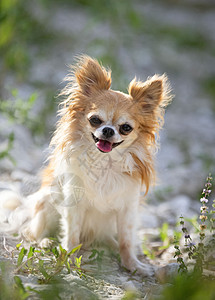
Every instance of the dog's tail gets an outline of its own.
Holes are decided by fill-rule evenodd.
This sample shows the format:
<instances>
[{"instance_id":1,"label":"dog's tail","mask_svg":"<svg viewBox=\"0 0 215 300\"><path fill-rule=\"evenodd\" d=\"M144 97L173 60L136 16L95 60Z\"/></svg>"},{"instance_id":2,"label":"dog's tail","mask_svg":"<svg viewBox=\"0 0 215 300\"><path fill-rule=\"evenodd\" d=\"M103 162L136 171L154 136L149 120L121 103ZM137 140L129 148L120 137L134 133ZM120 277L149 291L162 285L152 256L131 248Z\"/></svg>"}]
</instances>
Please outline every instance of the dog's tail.
<instances>
[{"instance_id":1,"label":"dog's tail","mask_svg":"<svg viewBox=\"0 0 215 300\"><path fill-rule=\"evenodd\" d=\"M21 197L19 194L12 191L6 191L0 192L0 233L11 234L15 233L19 235L18 236L23 238L27 241L38 242L40 243L44 238L56 235L58 230L59 218L59 214L55 207L50 203L50 199L51 195L49 189L42 188L33 194L26 197Z\"/></svg>"},{"instance_id":2,"label":"dog's tail","mask_svg":"<svg viewBox=\"0 0 215 300\"><path fill-rule=\"evenodd\" d=\"M27 208L24 204L24 198L23 198L17 193L13 191L7 190L0 192L0 232L15 233L15 232L19 233L22 226L27 220L29 216L29 213L25 213Z\"/></svg>"}]
</instances>

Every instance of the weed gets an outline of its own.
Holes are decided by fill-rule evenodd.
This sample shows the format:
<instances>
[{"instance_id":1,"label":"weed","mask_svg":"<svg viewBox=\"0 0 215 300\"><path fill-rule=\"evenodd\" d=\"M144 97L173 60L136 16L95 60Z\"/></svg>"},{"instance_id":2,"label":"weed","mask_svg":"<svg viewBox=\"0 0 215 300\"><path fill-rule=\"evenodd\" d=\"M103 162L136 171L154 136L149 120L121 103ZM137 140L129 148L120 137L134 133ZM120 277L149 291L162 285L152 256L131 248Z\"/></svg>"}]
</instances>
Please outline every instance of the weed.
<instances>
[{"instance_id":1,"label":"weed","mask_svg":"<svg viewBox=\"0 0 215 300\"><path fill-rule=\"evenodd\" d=\"M44 132L45 128L44 124L39 120L38 116L35 116L32 112L37 99L37 93L32 93L27 99L23 99L18 96L18 91L14 89L11 93L11 98L6 100L0 100L0 113L5 116L9 123L13 123L23 125L27 127L35 136ZM11 132L7 137L7 144L4 150L0 150L0 160L7 158L16 166L16 162L10 153L13 147L15 138L16 138L14 132Z\"/></svg>"},{"instance_id":2,"label":"weed","mask_svg":"<svg viewBox=\"0 0 215 300\"><path fill-rule=\"evenodd\" d=\"M101 269L103 257L104 255L104 250L98 251L100 250L94 249L91 250L91 255L89 257L90 260L93 261L97 262L98 268Z\"/></svg>"},{"instance_id":3,"label":"weed","mask_svg":"<svg viewBox=\"0 0 215 300\"><path fill-rule=\"evenodd\" d=\"M212 209L210 212L210 217L209 214L208 208L209 197L211 193L212 183L212 178L210 174L207 178L207 181L204 188L202 192L202 196L200 200L201 205L200 210L199 221L200 219L200 224L198 224L198 230L199 240L197 244L193 242L191 237L185 224L183 216L180 217L180 223L182 231L184 235L184 240L185 240L184 244L188 255L188 263L194 261L194 266L192 272L199 274L199 276L203 276L204 267L206 269L211 262L206 259L209 249L214 246L215 237L214 234L214 222L215 220L214 215L215 211ZM177 257L177 261L179 264L179 272L186 273L188 269L183 258L183 253L180 249L178 240L175 243L175 257ZM194 223L195 228L196 230L196 221ZM215 207L214 203L213 201L212 207ZM210 222L207 222L209 218Z\"/></svg>"},{"instance_id":4,"label":"weed","mask_svg":"<svg viewBox=\"0 0 215 300\"><path fill-rule=\"evenodd\" d=\"M160 300L180 300L184 299L189 300L197 300L199 299L210 300L214 299L215 295L214 284L214 280L211 278L203 279L196 274L198 273L192 273L192 275L190 274L183 274L183 276L179 275L175 277L172 283L172 284L165 288L164 289L162 293L159 297Z\"/></svg>"},{"instance_id":5,"label":"weed","mask_svg":"<svg viewBox=\"0 0 215 300\"><path fill-rule=\"evenodd\" d=\"M161 249L160 250L169 248L170 244L170 239L168 233L168 227L169 229L168 223L163 223L162 227L159 229L161 241L163 242L163 246L159 248Z\"/></svg>"},{"instance_id":6,"label":"weed","mask_svg":"<svg viewBox=\"0 0 215 300\"><path fill-rule=\"evenodd\" d=\"M179 267L178 270L179 274L173 280L171 285L165 288L159 298L161 300L167 300L176 299L174 300L188 299L192 300L197 299L201 299L210 300L215 298L215 287L214 289L215 279L214 272L210 272L210 265L214 271L214 266L213 258L210 257L210 249L214 253L215 238L214 233L214 226L215 200L213 201L212 210L208 210L209 197L211 193L212 185L212 178L210 174L202 192L202 196L200 200L201 206L200 208L199 223L197 223L196 219L192 219L188 220L198 234L198 240L195 244L192 239L185 224L183 216L180 217L181 230L184 236L184 241L185 249L182 250L179 244L179 239L175 238L175 252L174 257L177 258L177 262Z\"/></svg>"},{"instance_id":7,"label":"weed","mask_svg":"<svg viewBox=\"0 0 215 300\"><path fill-rule=\"evenodd\" d=\"M16 163L15 159L11 156L10 152L13 147L14 141L14 134L12 131L7 138L8 139L6 148L5 149L0 151L0 160L6 158L8 158L15 166L16 164Z\"/></svg>"},{"instance_id":8,"label":"weed","mask_svg":"<svg viewBox=\"0 0 215 300\"><path fill-rule=\"evenodd\" d=\"M1 263L0 288L3 296L0 299L26 299L30 294L34 293L41 294L41 292L31 288L28 286L24 286L21 279L20 280L19 274L28 274L36 275L38 279L39 284L49 284L56 283L61 281L61 273L63 269L67 270L67 273L75 272L79 277L84 277L83 271L81 265L82 260L82 256L77 256L78 252L81 248L81 244L68 253L61 245L56 246L51 249L37 249L31 246L27 249L23 247L21 241L12 252L11 255L14 260L17 255L15 269L13 266L13 281L14 283L12 293L13 297L11 298L6 296L9 292L9 287L6 282L8 265ZM18 251L18 257L16 252Z\"/></svg>"},{"instance_id":9,"label":"weed","mask_svg":"<svg viewBox=\"0 0 215 300\"><path fill-rule=\"evenodd\" d=\"M12 94L10 99L0 101L0 112L10 121L8 122L24 125L30 129L34 134L39 133L40 129L39 122L38 118L32 114L32 110L37 98L37 94L36 93L32 93L27 99L23 99L19 97L18 96L18 91L16 90L12 90L11 94Z\"/></svg>"},{"instance_id":10,"label":"weed","mask_svg":"<svg viewBox=\"0 0 215 300\"><path fill-rule=\"evenodd\" d=\"M156 256L156 254L154 250L147 246L145 242L143 242L142 246L142 250L143 252L149 259L154 260Z\"/></svg>"},{"instance_id":11,"label":"weed","mask_svg":"<svg viewBox=\"0 0 215 300\"><path fill-rule=\"evenodd\" d=\"M12 299L20 300L24 300L28 298L30 294L24 286L19 276L17 276L17 275L13 277L13 281L11 282L12 281L7 279L10 278L8 272L8 265L5 263L1 263L0 266L0 272L1 270L0 279L0 299L3 300L14 300Z\"/></svg>"}]
</instances>

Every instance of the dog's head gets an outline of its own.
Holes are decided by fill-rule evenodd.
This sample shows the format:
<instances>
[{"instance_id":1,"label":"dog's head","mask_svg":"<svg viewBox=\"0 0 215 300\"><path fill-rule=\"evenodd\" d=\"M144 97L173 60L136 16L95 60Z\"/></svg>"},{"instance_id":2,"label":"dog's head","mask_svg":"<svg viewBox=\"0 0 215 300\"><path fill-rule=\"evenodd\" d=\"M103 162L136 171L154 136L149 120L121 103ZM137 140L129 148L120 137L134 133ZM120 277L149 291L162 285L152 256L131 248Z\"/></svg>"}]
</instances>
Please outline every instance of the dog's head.
<instances>
[{"instance_id":1,"label":"dog's head","mask_svg":"<svg viewBox=\"0 0 215 300\"><path fill-rule=\"evenodd\" d=\"M86 114L86 124L87 132L90 132L93 140L97 149L104 153L112 152L116 147L119 150L128 148L136 140L138 131L138 125L132 112L132 105L131 101L130 96L126 95L122 93L110 90L106 90L93 95L93 98L89 107L87 107Z\"/></svg>"},{"instance_id":2,"label":"dog's head","mask_svg":"<svg viewBox=\"0 0 215 300\"><path fill-rule=\"evenodd\" d=\"M90 57L84 56L79 61L73 72L75 83L65 92L71 94L67 100L68 108L69 113L77 112L76 117L79 123L79 129L84 136L94 141L96 147L101 151L105 153L112 151L116 147L124 148L141 139L144 139L143 143L150 144L154 141L155 133L157 133L162 124L164 108L170 101L169 88L166 75L160 76L156 75L144 82L140 82L135 79L130 83L127 94L110 89L111 83L111 72L100 66L98 62Z\"/></svg>"},{"instance_id":3,"label":"dog's head","mask_svg":"<svg viewBox=\"0 0 215 300\"><path fill-rule=\"evenodd\" d=\"M149 161L151 149L156 146L155 137L162 125L164 109L171 99L166 75L160 76L156 75L143 82L133 79L128 88L128 94L117 91L111 90L111 72L103 67L95 60L87 56L82 56L77 64L73 69L72 75L66 79L70 82L62 93L67 96L62 111L62 116L59 127L59 133L55 137L55 143L60 144L62 148L75 142L83 141L85 147L92 146L104 153L108 153L112 151L121 150L123 154L125 149L131 153L138 164L144 164L142 154L148 156L147 160Z\"/></svg>"}]
</instances>

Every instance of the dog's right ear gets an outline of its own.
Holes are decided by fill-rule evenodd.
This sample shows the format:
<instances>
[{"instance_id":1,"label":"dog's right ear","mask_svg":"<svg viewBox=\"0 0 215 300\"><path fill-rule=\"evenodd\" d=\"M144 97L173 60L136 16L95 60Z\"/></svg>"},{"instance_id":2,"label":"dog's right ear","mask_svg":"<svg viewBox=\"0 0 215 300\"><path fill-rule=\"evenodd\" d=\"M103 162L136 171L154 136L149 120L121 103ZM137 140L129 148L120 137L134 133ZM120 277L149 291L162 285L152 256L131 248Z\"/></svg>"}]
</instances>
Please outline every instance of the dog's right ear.
<instances>
[{"instance_id":1,"label":"dog's right ear","mask_svg":"<svg viewBox=\"0 0 215 300\"><path fill-rule=\"evenodd\" d=\"M111 71L106 69L98 63L98 61L89 57L90 56L81 56L79 59L77 66L76 65L74 74L79 87L80 87L81 91L84 95L89 96L95 92L96 92L100 90L107 90L110 88L111 84Z\"/></svg>"}]
</instances>

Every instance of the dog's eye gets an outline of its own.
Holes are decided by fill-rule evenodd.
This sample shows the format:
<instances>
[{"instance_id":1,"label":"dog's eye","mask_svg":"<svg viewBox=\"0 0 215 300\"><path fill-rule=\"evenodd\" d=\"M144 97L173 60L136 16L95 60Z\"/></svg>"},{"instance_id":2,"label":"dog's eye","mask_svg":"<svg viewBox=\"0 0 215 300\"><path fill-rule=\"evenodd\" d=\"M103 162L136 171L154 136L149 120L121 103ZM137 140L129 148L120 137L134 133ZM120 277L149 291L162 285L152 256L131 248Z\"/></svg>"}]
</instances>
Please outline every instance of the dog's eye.
<instances>
[{"instance_id":1,"label":"dog's eye","mask_svg":"<svg viewBox=\"0 0 215 300\"><path fill-rule=\"evenodd\" d=\"M102 122L102 121L99 117L95 116L94 116L90 118L89 121L92 126L99 126Z\"/></svg>"},{"instance_id":2,"label":"dog's eye","mask_svg":"<svg viewBox=\"0 0 215 300\"><path fill-rule=\"evenodd\" d=\"M120 133L126 135L130 133L133 129L129 124L125 124L121 125L119 129Z\"/></svg>"}]
</instances>

